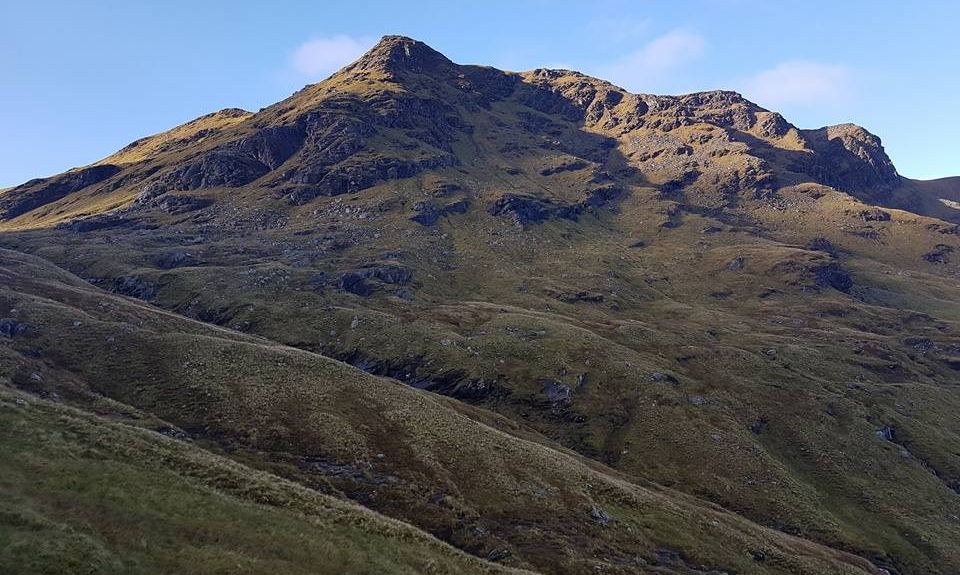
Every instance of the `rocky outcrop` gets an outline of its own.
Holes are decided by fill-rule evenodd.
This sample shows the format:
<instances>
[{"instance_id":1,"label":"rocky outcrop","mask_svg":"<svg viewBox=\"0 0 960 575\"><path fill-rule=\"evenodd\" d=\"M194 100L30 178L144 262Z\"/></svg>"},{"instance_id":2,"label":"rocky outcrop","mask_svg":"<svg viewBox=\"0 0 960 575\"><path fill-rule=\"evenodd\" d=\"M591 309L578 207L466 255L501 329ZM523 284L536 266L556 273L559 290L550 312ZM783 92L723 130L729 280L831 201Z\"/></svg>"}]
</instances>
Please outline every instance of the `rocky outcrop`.
<instances>
[{"instance_id":1,"label":"rocky outcrop","mask_svg":"<svg viewBox=\"0 0 960 575\"><path fill-rule=\"evenodd\" d=\"M168 189L178 191L194 190L218 187L238 187L248 184L261 177L270 171L269 167L253 157L232 149L221 149L206 153L181 165L162 178L161 183Z\"/></svg>"},{"instance_id":2,"label":"rocky outcrop","mask_svg":"<svg viewBox=\"0 0 960 575\"><path fill-rule=\"evenodd\" d=\"M189 159L174 169L154 181L154 185L166 190L182 191L222 187L240 187L250 183L279 167L302 146L306 137L305 128L299 124L264 127L250 134Z\"/></svg>"},{"instance_id":3,"label":"rocky outcrop","mask_svg":"<svg viewBox=\"0 0 960 575\"><path fill-rule=\"evenodd\" d=\"M882 203L892 189L900 183L900 178L892 162L885 152L880 139L861 127L853 124L843 124L814 130L805 130L801 133L815 153L813 161L804 167L814 180L874 203Z\"/></svg>"},{"instance_id":4,"label":"rocky outcrop","mask_svg":"<svg viewBox=\"0 0 960 575\"><path fill-rule=\"evenodd\" d=\"M124 295L147 301L152 300L158 294L158 288L156 284L139 277L130 275L117 277L112 283L112 287L111 291Z\"/></svg>"},{"instance_id":5,"label":"rocky outcrop","mask_svg":"<svg viewBox=\"0 0 960 575\"><path fill-rule=\"evenodd\" d=\"M386 264L382 265L372 265L359 269L342 272L331 278L328 274L324 273L314 277L311 282L316 288L321 290L331 283L338 289L363 297L368 297L385 284L400 286L408 285L413 279L413 272L409 267L393 264Z\"/></svg>"},{"instance_id":6,"label":"rocky outcrop","mask_svg":"<svg viewBox=\"0 0 960 575\"><path fill-rule=\"evenodd\" d=\"M469 200L464 199L441 206L437 206L434 202L418 202L413 209L417 214L409 219L424 226L433 226L442 218L454 214L463 213L467 212L471 204Z\"/></svg>"},{"instance_id":7,"label":"rocky outcrop","mask_svg":"<svg viewBox=\"0 0 960 575\"><path fill-rule=\"evenodd\" d=\"M32 180L10 190L0 196L0 219L9 219L17 217L40 207L57 201L71 194L103 181L115 175L120 171L120 167L110 164L102 164L74 170L49 178Z\"/></svg>"},{"instance_id":8,"label":"rocky outcrop","mask_svg":"<svg viewBox=\"0 0 960 575\"><path fill-rule=\"evenodd\" d=\"M488 211L491 215L510 218L515 224L521 226L542 223L556 216L561 208L551 200L543 199L530 195L508 193L503 195L491 205Z\"/></svg>"},{"instance_id":9,"label":"rocky outcrop","mask_svg":"<svg viewBox=\"0 0 960 575\"><path fill-rule=\"evenodd\" d=\"M203 209L213 204L213 200L208 198L169 192L161 182L154 182L146 186L135 198L133 204L134 208L154 209L171 214L180 214Z\"/></svg>"},{"instance_id":10,"label":"rocky outcrop","mask_svg":"<svg viewBox=\"0 0 960 575\"><path fill-rule=\"evenodd\" d=\"M259 130L253 134L238 141L235 145L237 151L256 160L271 170L277 169L303 145L306 134L305 128L299 124L268 127Z\"/></svg>"},{"instance_id":11,"label":"rocky outcrop","mask_svg":"<svg viewBox=\"0 0 960 575\"><path fill-rule=\"evenodd\" d=\"M0 336L11 338L22 335L27 329L27 325L11 318L0 318Z\"/></svg>"},{"instance_id":12,"label":"rocky outcrop","mask_svg":"<svg viewBox=\"0 0 960 575\"><path fill-rule=\"evenodd\" d=\"M564 172L581 170L589 167L589 163L581 160L573 160L575 161L566 162L551 166L546 167L540 170L540 174L543 176L549 176Z\"/></svg>"},{"instance_id":13,"label":"rocky outcrop","mask_svg":"<svg viewBox=\"0 0 960 575\"><path fill-rule=\"evenodd\" d=\"M303 205L320 196L333 196L361 191L384 181L413 177L423 171L456 165L456 157L451 154L441 154L416 160L403 160L391 157L381 157L365 162L350 162L341 164L322 172L313 172L314 176L319 177L318 181L311 185L303 185L286 189L287 199L291 205Z\"/></svg>"},{"instance_id":14,"label":"rocky outcrop","mask_svg":"<svg viewBox=\"0 0 960 575\"><path fill-rule=\"evenodd\" d=\"M457 165L458 160L450 145L460 134L470 130L453 107L439 100L391 91L375 92L369 97L338 96L325 101L321 107L302 116L299 122L304 125L305 141L297 155L295 167L280 174L276 182L291 205L302 205L320 196L331 196L362 191L380 182L412 177L424 171ZM368 153L367 141L377 135L386 140L375 153Z\"/></svg>"},{"instance_id":15,"label":"rocky outcrop","mask_svg":"<svg viewBox=\"0 0 960 575\"><path fill-rule=\"evenodd\" d=\"M74 219L57 225L56 228L77 233L83 233L105 229L127 227L137 224L135 220L127 217L121 213L106 213L92 216Z\"/></svg>"},{"instance_id":16,"label":"rocky outcrop","mask_svg":"<svg viewBox=\"0 0 960 575\"><path fill-rule=\"evenodd\" d=\"M955 251L954 247L944 244L937 244L934 249L923 255L924 260L930 263L937 264L944 264L949 262L949 255Z\"/></svg>"},{"instance_id":17,"label":"rocky outcrop","mask_svg":"<svg viewBox=\"0 0 960 575\"><path fill-rule=\"evenodd\" d=\"M839 264L832 262L814 269L817 287L829 287L842 292L847 292L853 287L854 283L852 278L848 272L842 268Z\"/></svg>"},{"instance_id":18,"label":"rocky outcrop","mask_svg":"<svg viewBox=\"0 0 960 575\"><path fill-rule=\"evenodd\" d=\"M513 221L516 225L523 226L542 223L552 219L563 219L575 221L584 213L611 205L625 195L625 190L617 185L608 185L595 188L587 192L585 199L578 203L568 203L557 200L525 194L506 193L491 205L488 211L491 215L508 218Z\"/></svg>"}]
</instances>

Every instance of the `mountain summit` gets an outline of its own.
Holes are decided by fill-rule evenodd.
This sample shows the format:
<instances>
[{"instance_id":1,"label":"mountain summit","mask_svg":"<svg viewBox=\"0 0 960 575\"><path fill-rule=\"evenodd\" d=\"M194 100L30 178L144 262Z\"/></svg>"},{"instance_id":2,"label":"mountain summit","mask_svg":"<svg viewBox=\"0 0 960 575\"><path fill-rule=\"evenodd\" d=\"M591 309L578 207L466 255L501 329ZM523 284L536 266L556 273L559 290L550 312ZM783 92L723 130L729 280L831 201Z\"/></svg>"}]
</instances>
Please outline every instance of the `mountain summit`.
<instances>
[{"instance_id":1,"label":"mountain summit","mask_svg":"<svg viewBox=\"0 0 960 575\"><path fill-rule=\"evenodd\" d=\"M402 36L384 36L378 43L356 62L350 65L346 70L353 71L368 71L377 70L396 73L405 71L430 74L442 73L455 68L454 64L443 55L422 42Z\"/></svg>"},{"instance_id":2,"label":"mountain summit","mask_svg":"<svg viewBox=\"0 0 960 575\"><path fill-rule=\"evenodd\" d=\"M132 143L97 163L0 191L0 432L30 439L35 459L14 448L0 454L17 470L13 533L61 550L60 533L78 533L74 555L95 566L134 557L162 572L190 565L190 554L161 552L110 522L139 526L145 516L209 542L201 556L215 566L248 559L260 569L334 573L365 550L389 572L692 573L949 575L960 571L960 308L960 185L956 178L925 182L899 176L877 136L854 124L807 130L729 90L670 96L634 93L574 71L541 69L518 73L455 63L416 39L388 35L354 64L256 113L229 108ZM97 481L99 461L119 494L108 502L84 497L65 503L75 472ZM263 522L281 541L312 541L309 524L338 545L291 544L289 554L231 527ZM186 486L200 513L187 513L169 486ZM59 474L34 483L35 468ZM149 509L135 496L142 483Z\"/></svg>"}]
</instances>

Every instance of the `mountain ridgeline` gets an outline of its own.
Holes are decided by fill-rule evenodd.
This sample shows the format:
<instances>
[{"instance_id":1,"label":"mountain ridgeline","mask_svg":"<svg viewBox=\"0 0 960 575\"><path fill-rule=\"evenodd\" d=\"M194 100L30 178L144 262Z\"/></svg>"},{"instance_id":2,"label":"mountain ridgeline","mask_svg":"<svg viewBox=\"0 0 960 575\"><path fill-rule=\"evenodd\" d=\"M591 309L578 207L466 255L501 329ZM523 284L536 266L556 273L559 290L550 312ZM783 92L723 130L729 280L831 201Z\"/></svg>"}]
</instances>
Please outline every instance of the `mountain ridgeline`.
<instances>
[{"instance_id":1,"label":"mountain ridgeline","mask_svg":"<svg viewBox=\"0 0 960 575\"><path fill-rule=\"evenodd\" d=\"M187 572L393 573L940 574L960 573L960 222L960 179L918 181L899 175L877 136L854 124L803 130L729 90L670 96L636 94L573 71L540 69L519 73L454 63L419 41L388 35L357 62L257 113L228 108L132 143L97 163L0 192L0 459L12 478L0 487L9 502L0 516L0 562L18 572ZM189 493L193 514L172 493ZM231 525L235 516L251 521L248 531ZM76 480L90 488L72 498Z\"/></svg>"}]
</instances>

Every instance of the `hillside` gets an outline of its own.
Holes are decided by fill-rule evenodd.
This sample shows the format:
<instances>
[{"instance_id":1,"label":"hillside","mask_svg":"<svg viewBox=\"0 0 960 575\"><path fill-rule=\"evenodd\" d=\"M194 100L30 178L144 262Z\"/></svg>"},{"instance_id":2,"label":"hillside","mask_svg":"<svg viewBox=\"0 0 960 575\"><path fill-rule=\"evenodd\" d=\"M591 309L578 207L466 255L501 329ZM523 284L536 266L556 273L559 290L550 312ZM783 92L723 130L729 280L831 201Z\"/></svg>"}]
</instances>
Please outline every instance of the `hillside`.
<instances>
[{"instance_id":1,"label":"hillside","mask_svg":"<svg viewBox=\"0 0 960 575\"><path fill-rule=\"evenodd\" d=\"M285 573L520 573L466 556L415 529L273 476L257 471L176 440L11 392L7 383L0 386L0 462L5 470L3 520L0 524L0 562L7 573L200 573L281 571Z\"/></svg>"},{"instance_id":2,"label":"hillside","mask_svg":"<svg viewBox=\"0 0 960 575\"><path fill-rule=\"evenodd\" d=\"M876 136L851 123L807 131L729 91L667 96L636 94L566 69L516 73L456 64L414 39L386 37L358 62L258 113L224 110L130 145L101 162L0 192L0 243L6 276L0 318L33 305L40 316L23 322L44 328L2 341L11 386L106 416L119 405L185 434L197 448L335 497L345 498L402 521L482 559L547 573L617 572L840 573L948 574L960 571L960 366L957 179L921 182L900 177Z\"/></svg>"},{"instance_id":3,"label":"hillside","mask_svg":"<svg viewBox=\"0 0 960 575\"><path fill-rule=\"evenodd\" d=\"M23 475L6 478L14 506L5 529L18 541L7 558L32 562L76 559L77 569L91 565L153 569L201 560L211 573L261 540L268 548L240 563L250 572L263 572L272 566L312 572L315 561L329 572L422 572L507 572L468 557L409 527L330 498L345 496L417 525L483 557L560 572L580 572L594 568L623 573L647 564L672 574L715 564L746 573L868 573L868 562L760 527L719 508L648 483L633 483L615 471L578 457L544 438L495 414L467 407L320 356L180 318L121 297L107 294L40 260L3 251L0 305L16 312L0 362L9 379L3 382L4 467ZM137 523L148 517L139 536L151 542L167 523L180 535L158 547L135 551L138 539L122 532L124 523ZM237 516L275 526L266 531L226 525ZM79 529L75 542L57 540L54 532ZM51 530L49 537L31 543L24 531ZM770 563L754 561L755 553L770 555ZM38 484L28 478L42 470L44 480ZM300 549L304 538L323 542ZM28 398L11 390L16 387L35 396ZM195 504L205 513L186 513ZM549 545L536 533L550 533ZM33 558L34 545L44 552Z\"/></svg>"}]
</instances>

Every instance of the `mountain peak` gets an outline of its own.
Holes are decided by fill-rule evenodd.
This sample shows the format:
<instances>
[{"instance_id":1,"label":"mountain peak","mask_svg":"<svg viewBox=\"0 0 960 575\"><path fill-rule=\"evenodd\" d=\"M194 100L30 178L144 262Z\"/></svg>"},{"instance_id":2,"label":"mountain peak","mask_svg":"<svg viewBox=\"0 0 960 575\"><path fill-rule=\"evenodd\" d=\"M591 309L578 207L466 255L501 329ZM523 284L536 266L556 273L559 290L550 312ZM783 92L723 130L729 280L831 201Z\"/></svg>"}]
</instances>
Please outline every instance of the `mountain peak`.
<instances>
[{"instance_id":1,"label":"mountain peak","mask_svg":"<svg viewBox=\"0 0 960 575\"><path fill-rule=\"evenodd\" d=\"M439 71L455 65L449 59L423 42L408 37L397 35L386 35L372 48L349 68L355 70L372 70L377 69L394 73L404 72L427 73Z\"/></svg>"}]
</instances>

